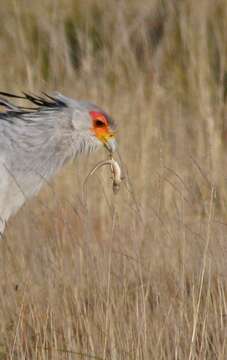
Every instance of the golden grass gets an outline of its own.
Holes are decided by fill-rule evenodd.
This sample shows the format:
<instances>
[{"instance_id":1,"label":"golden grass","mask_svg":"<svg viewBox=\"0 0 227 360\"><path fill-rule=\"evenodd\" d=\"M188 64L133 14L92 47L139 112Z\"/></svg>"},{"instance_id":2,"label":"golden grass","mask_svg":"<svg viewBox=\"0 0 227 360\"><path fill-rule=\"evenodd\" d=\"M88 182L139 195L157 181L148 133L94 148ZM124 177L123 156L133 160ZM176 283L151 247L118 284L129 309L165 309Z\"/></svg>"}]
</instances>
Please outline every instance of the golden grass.
<instances>
[{"instance_id":1,"label":"golden grass","mask_svg":"<svg viewBox=\"0 0 227 360\"><path fill-rule=\"evenodd\" d=\"M35 1L0 1L1 26L0 35L0 48L1 88L5 91L49 91L58 90L72 97L90 99L107 109L117 119L119 147L126 179L117 196L112 195L109 174L104 169L89 182L87 207L83 206L81 190L84 178L94 164L105 157L101 151L89 157L83 157L67 167L37 198L30 201L10 222L0 246L0 359L156 359L227 359L227 283L226 164L226 123L227 33L227 6L224 0L212 2L208 0L160 1L63 0L56 2L48 0Z\"/></svg>"}]
</instances>

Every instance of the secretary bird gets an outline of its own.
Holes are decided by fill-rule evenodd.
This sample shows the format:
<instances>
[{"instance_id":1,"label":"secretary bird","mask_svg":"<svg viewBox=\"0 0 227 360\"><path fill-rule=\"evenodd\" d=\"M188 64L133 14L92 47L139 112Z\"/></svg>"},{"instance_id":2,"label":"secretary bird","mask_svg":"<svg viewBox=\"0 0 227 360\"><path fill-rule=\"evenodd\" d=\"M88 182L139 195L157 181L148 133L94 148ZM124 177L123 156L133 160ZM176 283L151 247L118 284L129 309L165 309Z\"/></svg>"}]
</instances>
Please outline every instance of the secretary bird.
<instances>
[{"instance_id":1,"label":"secretary bird","mask_svg":"<svg viewBox=\"0 0 227 360\"><path fill-rule=\"evenodd\" d=\"M93 151L102 145L111 153L115 150L116 144L114 134L115 124L109 115L96 105L86 101L77 101L57 93L51 96L44 94L40 96L35 96L24 93L22 97L0 91L0 105L6 110L0 113L0 233L3 234L7 220L24 204L27 199L38 193L42 186L52 177L70 160L82 153L87 153ZM8 101L7 98L19 99L28 101L31 107L24 107L15 105Z\"/></svg>"}]
</instances>

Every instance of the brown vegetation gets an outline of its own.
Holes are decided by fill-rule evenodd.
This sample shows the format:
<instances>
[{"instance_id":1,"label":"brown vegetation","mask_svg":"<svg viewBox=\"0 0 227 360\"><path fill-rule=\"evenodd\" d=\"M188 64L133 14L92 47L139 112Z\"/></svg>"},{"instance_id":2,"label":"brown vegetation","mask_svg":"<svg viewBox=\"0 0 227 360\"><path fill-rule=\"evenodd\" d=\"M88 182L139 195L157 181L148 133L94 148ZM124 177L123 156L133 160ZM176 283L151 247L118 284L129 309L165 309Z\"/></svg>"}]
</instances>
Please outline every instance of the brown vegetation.
<instances>
[{"instance_id":1,"label":"brown vegetation","mask_svg":"<svg viewBox=\"0 0 227 360\"><path fill-rule=\"evenodd\" d=\"M30 201L10 222L0 246L0 359L146 359L213 359L227 359L227 353L227 181L226 91L227 75L227 6L225 0L142 0L59 0L41 0L37 2L21 0L17 1L1 1L0 60L2 90L16 92L23 90L34 92L58 90L71 97L91 100L107 109L118 122L119 153L123 164L125 180L118 194L113 195L108 170L99 170L89 182L87 190L87 207L82 203L82 190L84 178L96 162L105 159L104 152L78 159L64 170L37 198Z\"/></svg>"}]
</instances>

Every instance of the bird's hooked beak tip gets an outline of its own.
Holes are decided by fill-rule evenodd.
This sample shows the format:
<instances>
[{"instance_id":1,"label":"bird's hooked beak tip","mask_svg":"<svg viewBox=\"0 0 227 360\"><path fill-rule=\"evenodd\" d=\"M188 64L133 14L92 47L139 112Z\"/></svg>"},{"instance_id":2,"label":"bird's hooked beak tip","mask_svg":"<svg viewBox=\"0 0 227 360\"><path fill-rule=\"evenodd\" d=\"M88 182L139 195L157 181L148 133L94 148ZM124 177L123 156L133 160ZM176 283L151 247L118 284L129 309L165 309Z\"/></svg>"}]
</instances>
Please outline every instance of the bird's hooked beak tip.
<instances>
[{"instance_id":1,"label":"bird's hooked beak tip","mask_svg":"<svg viewBox=\"0 0 227 360\"><path fill-rule=\"evenodd\" d=\"M108 151L110 154L114 153L117 147L117 145L116 141L114 137L110 137L107 141L104 142L104 146Z\"/></svg>"}]
</instances>

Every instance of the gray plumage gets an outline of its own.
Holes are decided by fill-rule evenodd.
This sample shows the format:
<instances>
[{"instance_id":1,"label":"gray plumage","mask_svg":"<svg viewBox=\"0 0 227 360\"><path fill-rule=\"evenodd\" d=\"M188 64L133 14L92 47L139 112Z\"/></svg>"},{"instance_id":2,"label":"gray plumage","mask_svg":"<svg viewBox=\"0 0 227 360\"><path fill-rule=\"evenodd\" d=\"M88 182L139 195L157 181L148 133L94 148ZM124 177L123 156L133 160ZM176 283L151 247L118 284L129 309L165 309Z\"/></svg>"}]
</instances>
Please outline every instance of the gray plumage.
<instances>
[{"instance_id":1,"label":"gray plumage","mask_svg":"<svg viewBox=\"0 0 227 360\"><path fill-rule=\"evenodd\" d=\"M111 118L98 107L92 103L81 101L76 101L60 94L56 94L52 96L37 97L26 94L23 96L17 96L5 93L0 93L0 95L27 100L29 100L33 107L27 108L17 106L8 101L4 98L0 98L0 104L6 108L6 111L0 113L0 220L1 218L0 230L1 234L4 231L5 223L23 204L26 200L38 192L44 183L48 181L67 162L83 152L90 152L103 144L91 130L92 122L90 112L93 111L103 113L108 121L108 126L112 132L114 124ZM108 142L111 149L113 150L115 145L113 137Z\"/></svg>"}]
</instances>

